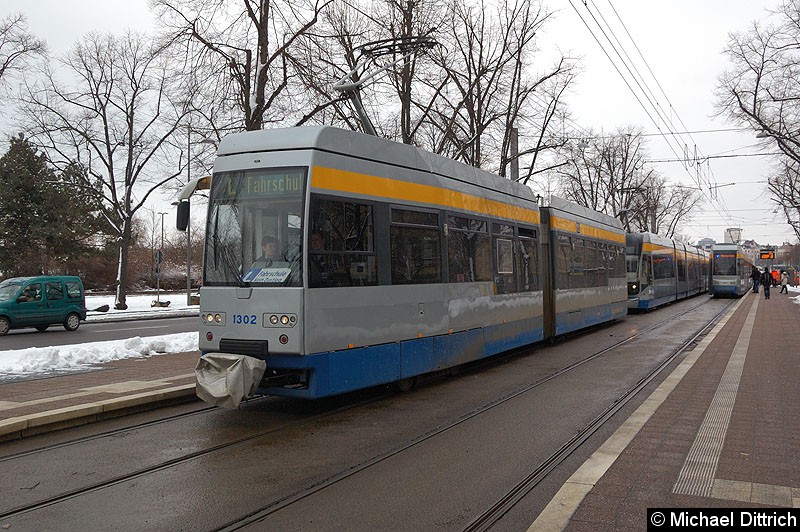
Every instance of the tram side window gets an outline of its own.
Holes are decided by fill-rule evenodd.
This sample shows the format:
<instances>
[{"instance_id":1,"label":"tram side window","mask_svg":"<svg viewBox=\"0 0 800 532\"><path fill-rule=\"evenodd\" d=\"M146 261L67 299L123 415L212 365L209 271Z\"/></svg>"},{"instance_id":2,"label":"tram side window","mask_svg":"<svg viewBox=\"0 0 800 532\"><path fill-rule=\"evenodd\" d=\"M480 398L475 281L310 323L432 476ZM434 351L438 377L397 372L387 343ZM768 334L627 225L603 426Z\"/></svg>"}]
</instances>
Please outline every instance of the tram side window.
<instances>
[{"instance_id":1,"label":"tram side window","mask_svg":"<svg viewBox=\"0 0 800 532\"><path fill-rule=\"evenodd\" d=\"M537 231L535 229L519 227L519 259L520 291L526 292L539 290L538 259Z\"/></svg>"},{"instance_id":2,"label":"tram side window","mask_svg":"<svg viewBox=\"0 0 800 532\"><path fill-rule=\"evenodd\" d=\"M425 212L402 209L392 209L390 233L390 242L392 269L391 274L392 284L416 284L437 283L442 281L441 240L438 217L438 213Z\"/></svg>"},{"instance_id":3,"label":"tram side window","mask_svg":"<svg viewBox=\"0 0 800 532\"><path fill-rule=\"evenodd\" d=\"M674 277L673 262L672 257L667 255L653 255L653 271L655 279L666 279Z\"/></svg>"},{"instance_id":4,"label":"tram side window","mask_svg":"<svg viewBox=\"0 0 800 532\"><path fill-rule=\"evenodd\" d=\"M572 247L570 237L565 235L558 235L558 250L556 260L556 268L557 276L556 283L558 289L566 289L570 288L569 267L572 261Z\"/></svg>"},{"instance_id":5,"label":"tram side window","mask_svg":"<svg viewBox=\"0 0 800 532\"><path fill-rule=\"evenodd\" d=\"M497 294L513 293L517 291L516 284L516 277L514 265L514 227L507 224L494 223L493 226L496 267L495 284Z\"/></svg>"},{"instance_id":6,"label":"tram side window","mask_svg":"<svg viewBox=\"0 0 800 532\"><path fill-rule=\"evenodd\" d=\"M613 264L609 258L609 245L604 242L598 242L597 247L597 280L598 286L608 286L608 278L613 276L614 271L610 269ZM636 262L634 259L634 271L636 271Z\"/></svg>"},{"instance_id":7,"label":"tram side window","mask_svg":"<svg viewBox=\"0 0 800 532\"><path fill-rule=\"evenodd\" d=\"M594 287L599 286L598 275L597 242L587 240L585 246L585 265L584 267L586 283L586 287Z\"/></svg>"},{"instance_id":8,"label":"tram side window","mask_svg":"<svg viewBox=\"0 0 800 532\"><path fill-rule=\"evenodd\" d=\"M311 204L309 242L310 246L308 258L310 287L359 286L378 285L377 265L374 244L373 206L358 203L325 199L314 197Z\"/></svg>"},{"instance_id":9,"label":"tram side window","mask_svg":"<svg viewBox=\"0 0 800 532\"><path fill-rule=\"evenodd\" d=\"M677 261L678 271L678 281L686 281L687 277L686 276L686 264L683 258L679 256Z\"/></svg>"},{"instance_id":10,"label":"tram side window","mask_svg":"<svg viewBox=\"0 0 800 532\"><path fill-rule=\"evenodd\" d=\"M609 278L614 278L622 276L625 277L624 271L620 276L618 263L621 259L623 262L623 270L624 268L624 259L625 261L624 252L621 257L618 249L618 247L612 244L608 244L607 259L607 269Z\"/></svg>"},{"instance_id":11,"label":"tram side window","mask_svg":"<svg viewBox=\"0 0 800 532\"><path fill-rule=\"evenodd\" d=\"M625 261L625 250L623 246L615 246L617 252L615 264L615 277L622 278L624 279L626 276Z\"/></svg>"},{"instance_id":12,"label":"tram side window","mask_svg":"<svg viewBox=\"0 0 800 532\"><path fill-rule=\"evenodd\" d=\"M642 266L642 282L651 283L653 282L653 275L652 256L648 255L643 257Z\"/></svg>"},{"instance_id":13,"label":"tram side window","mask_svg":"<svg viewBox=\"0 0 800 532\"><path fill-rule=\"evenodd\" d=\"M586 252L585 247L585 241L581 238L572 237L572 244L573 250L572 258L572 262L570 265L570 288L583 288L587 286L586 282L585 261L585 256Z\"/></svg>"},{"instance_id":14,"label":"tram side window","mask_svg":"<svg viewBox=\"0 0 800 532\"><path fill-rule=\"evenodd\" d=\"M451 215L447 217L448 229L448 235L447 242L449 282L462 282L491 281L491 268L490 239L486 221L472 219Z\"/></svg>"}]
</instances>

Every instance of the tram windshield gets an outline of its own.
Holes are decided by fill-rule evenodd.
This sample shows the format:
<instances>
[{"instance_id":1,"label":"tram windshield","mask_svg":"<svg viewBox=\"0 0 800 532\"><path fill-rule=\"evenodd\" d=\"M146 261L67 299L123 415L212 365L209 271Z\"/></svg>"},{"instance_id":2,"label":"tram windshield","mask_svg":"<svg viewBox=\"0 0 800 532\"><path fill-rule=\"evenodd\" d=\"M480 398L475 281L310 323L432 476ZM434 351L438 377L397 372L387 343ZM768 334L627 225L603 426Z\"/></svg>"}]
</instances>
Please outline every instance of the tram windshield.
<instances>
[{"instance_id":1,"label":"tram windshield","mask_svg":"<svg viewBox=\"0 0 800 532\"><path fill-rule=\"evenodd\" d=\"M726 275L733 276L737 275L736 269L737 261L737 256L735 252L718 252L714 254L713 267L713 275Z\"/></svg>"},{"instance_id":2,"label":"tram windshield","mask_svg":"<svg viewBox=\"0 0 800 532\"><path fill-rule=\"evenodd\" d=\"M204 269L204 284L208 286L302 286L302 246L303 195L306 177L306 168L294 168L262 169L220 173L214 174L209 201L210 205L207 223Z\"/></svg>"}]
</instances>

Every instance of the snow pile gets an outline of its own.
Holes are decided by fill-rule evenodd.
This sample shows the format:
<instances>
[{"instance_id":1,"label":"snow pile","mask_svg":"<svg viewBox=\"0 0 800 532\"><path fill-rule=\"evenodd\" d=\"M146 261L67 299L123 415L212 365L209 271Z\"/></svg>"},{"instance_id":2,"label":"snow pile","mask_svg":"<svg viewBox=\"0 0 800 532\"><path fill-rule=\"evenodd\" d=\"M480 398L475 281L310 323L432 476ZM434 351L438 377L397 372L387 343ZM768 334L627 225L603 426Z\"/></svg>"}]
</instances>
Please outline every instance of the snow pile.
<instances>
[{"instance_id":1,"label":"snow pile","mask_svg":"<svg viewBox=\"0 0 800 532\"><path fill-rule=\"evenodd\" d=\"M4 351L0 351L0 375L22 375L41 374L81 369L92 365L121 359L146 357L154 355L194 351L198 350L198 335L194 332L148 337L136 337L123 340L98 342L94 343Z\"/></svg>"},{"instance_id":2,"label":"snow pile","mask_svg":"<svg viewBox=\"0 0 800 532\"><path fill-rule=\"evenodd\" d=\"M136 337L120 340L68 345L0 351L0 376L28 376L80 370L95 364L130 358L143 358L156 355L194 351L198 351L198 332L146 337ZM152 307L151 302L156 299L156 294L131 296L127 298L128 309L124 311L113 310L114 296L86 296L87 309L94 309L106 304L112 309L105 313L89 312L86 322L101 321L111 319L139 319L177 315L186 316L197 315L199 306L186 306L186 296L173 294L160 296L160 301L171 300L170 307Z\"/></svg>"}]
</instances>

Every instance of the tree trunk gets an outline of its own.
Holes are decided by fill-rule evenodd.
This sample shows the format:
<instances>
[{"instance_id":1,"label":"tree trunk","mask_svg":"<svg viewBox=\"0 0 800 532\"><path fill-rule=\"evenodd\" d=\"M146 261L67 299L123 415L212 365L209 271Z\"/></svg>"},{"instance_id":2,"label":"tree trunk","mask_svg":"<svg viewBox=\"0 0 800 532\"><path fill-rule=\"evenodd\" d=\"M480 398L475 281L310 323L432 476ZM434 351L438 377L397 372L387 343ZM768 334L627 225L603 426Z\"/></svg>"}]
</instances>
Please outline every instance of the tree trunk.
<instances>
[{"instance_id":1,"label":"tree trunk","mask_svg":"<svg viewBox=\"0 0 800 532\"><path fill-rule=\"evenodd\" d=\"M129 245L131 237L131 225L130 220L123 221L123 228L121 237L119 243L120 248L119 251L118 268L116 294L115 304L114 308L118 310L125 310L128 308L126 303L127 287L127 280Z\"/></svg>"}]
</instances>

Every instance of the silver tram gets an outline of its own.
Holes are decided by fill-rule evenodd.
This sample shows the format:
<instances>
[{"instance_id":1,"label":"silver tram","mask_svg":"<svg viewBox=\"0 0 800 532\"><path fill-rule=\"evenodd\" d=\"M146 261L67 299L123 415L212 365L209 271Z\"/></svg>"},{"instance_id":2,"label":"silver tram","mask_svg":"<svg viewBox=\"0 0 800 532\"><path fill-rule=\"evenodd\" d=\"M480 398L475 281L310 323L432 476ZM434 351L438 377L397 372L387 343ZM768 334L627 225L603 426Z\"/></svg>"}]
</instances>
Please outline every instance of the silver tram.
<instances>
[{"instance_id":1,"label":"silver tram","mask_svg":"<svg viewBox=\"0 0 800 532\"><path fill-rule=\"evenodd\" d=\"M209 196L201 305L199 377L204 358L212 382L242 360L258 361L251 385L237 395L254 393L318 399L370 386L410 379L624 316L627 304L623 226L616 219L555 197L543 208L527 187L414 147L331 127L305 127L240 133L224 137L219 147ZM262 242L276 243L274 256L262 256ZM220 366L214 358L220 355L228 361Z\"/></svg>"},{"instance_id":2,"label":"silver tram","mask_svg":"<svg viewBox=\"0 0 800 532\"><path fill-rule=\"evenodd\" d=\"M708 291L710 279L709 272L709 257L706 252L698 248L648 232L626 234L626 263L629 309L649 310L665 304Z\"/></svg>"},{"instance_id":3,"label":"silver tram","mask_svg":"<svg viewBox=\"0 0 800 532\"><path fill-rule=\"evenodd\" d=\"M711 292L714 297L742 297L752 286L751 276L753 268L753 262L744 252L741 246L735 243L721 243L712 245L712 269Z\"/></svg>"}]
</instances>

